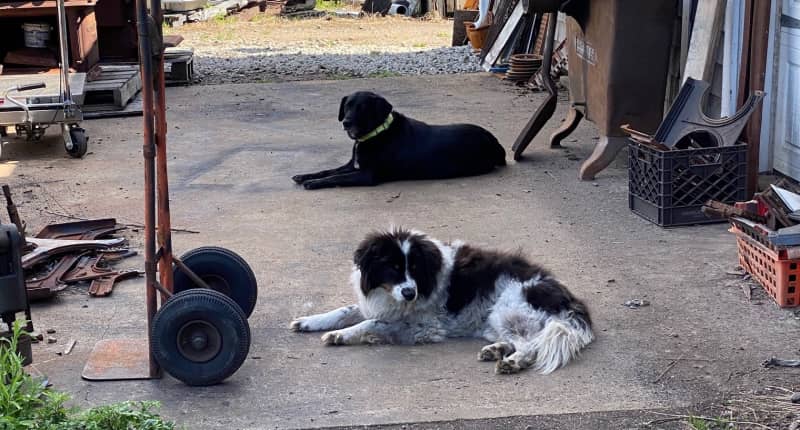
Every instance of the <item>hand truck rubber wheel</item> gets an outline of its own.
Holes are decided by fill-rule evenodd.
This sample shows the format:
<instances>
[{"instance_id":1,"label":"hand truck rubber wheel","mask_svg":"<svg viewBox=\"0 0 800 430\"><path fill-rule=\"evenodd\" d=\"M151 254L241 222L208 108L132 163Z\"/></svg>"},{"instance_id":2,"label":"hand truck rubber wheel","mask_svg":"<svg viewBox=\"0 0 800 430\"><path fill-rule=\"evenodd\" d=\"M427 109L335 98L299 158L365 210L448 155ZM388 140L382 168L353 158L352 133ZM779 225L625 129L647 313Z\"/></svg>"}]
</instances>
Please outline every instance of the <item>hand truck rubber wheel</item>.
<instances>
[{"instance_id":1,"label":"hand truck rubber wheel","mask_svg":"<svg viewBox=\"0 0 800 430\"><path fill-rule=\"evenodd\" d=\"M159 310L153 320L150 336L151 351L156 361L162 369L177 379L191 386L206 386L220 383L238 370L245 360L249 351L251 340L250 327L244 314L237 304L225 295L215 291L203 289L193 289L173 295Z\"/></svg>"},{"instance_id":2,"label":"hand truck rubber wheel","mask_svg":"<svg viewBox=\"0 0 800 430\"><path fill-rule=\"evenodd\" d=\"M88 139L85 133L85 130L79 127L70 127L69 134L73 145L71 149L65 148L70 156L74 158L82 158L86 153L88 149Z\"/></svg>"},{"instance_id":3,"label":"hand truck rubber wheel","mask_svg":"<svg viewBox=\"0 0 800 430\"><path fill-rule=\"evenodd\" d=\"M180 257L182 262L213 289L222 293L234 300L248 317L253 313L257 299L258 291L256 278L250 266L237 254L225 248L210 246L193 249ZM176 265L173 270L173 291L177 293L199 287Z\"/></svg>"}]
</instances>

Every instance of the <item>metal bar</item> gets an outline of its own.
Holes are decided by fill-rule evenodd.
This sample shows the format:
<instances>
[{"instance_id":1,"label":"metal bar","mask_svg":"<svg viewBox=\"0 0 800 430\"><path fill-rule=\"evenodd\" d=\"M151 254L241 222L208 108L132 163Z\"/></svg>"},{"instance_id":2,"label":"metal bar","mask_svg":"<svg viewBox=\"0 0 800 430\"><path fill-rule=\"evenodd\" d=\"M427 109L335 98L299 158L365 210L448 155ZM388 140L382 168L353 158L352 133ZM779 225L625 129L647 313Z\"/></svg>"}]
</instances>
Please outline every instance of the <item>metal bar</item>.
<instances>
[{"instance_id":1,"label":"metal bar","mask_svg":"<svg viewBox=\"0 0 800 430\"><path fill-rule=\"evenodd\" d=\"M154 285L154 288L160 292L161 292L162 296L164 296L168 298L172 296L174 294L170 291L169 291L164 287L157 281L156 281Z\"/></svg>"},{"instance_id":2,"label":"metal bar","mask_svg":"<svg viewBox=\"0 0 800 430\"><path fill-rule=\"evenodd\" d=\"M210 286L189 268L178 258L173 258L175 265L200 288L205 288L210 289Z\"/></svg>"},{"instance_id":3,"label":"metal bar","mask_svg":"<svg viewBox=\"0 0 800 430\"><path fill-rule=\"evenodd\" d=\"M2 190L6 200L7 206L7 210L11 223L15 224L17 228L21 238L21 247L24 249L26 245L25 231L25 227L19 215L17 208L13 201L9 185L3 185Z\"/></svg>"},{"instance_id":4,"label":"metal bar","mask_svg":"<svg viewBox=\"0 0 800 430\"><path fill-rule=\"evenodd\" d=\"M157 282L156 278L157 264L155 259L156 245L155 231L156 227L155 210L156 198L155 179L155 156L153 66L150 33L152 19L147 12L146 0L136 0L136 9L139 56L142 81L143 121L143 138L145 213L145 271L146 283L147 329L149 335L157 308ZM160 376L160 369L153 357L151 349L149 356L149 375L154 378Z\"/></svg>"},{"instance_id":5,"label":"metal bar","mask_svg":"<svg viewBox=\"0 0 800 430\"><path fill-rule=\"evenodd\" d=\"M161 285L169 292L173 291L171 227L168 186L167 144L166 137L167 131L163 36L160 24L156 29L156 36L153 41L157 44L156 48L154 62L156 66L154 87L155 93L155 119L157 196L158 240L160 248L159 268ZM151 0L151 11L155 22L162 23L163 19L161 7L161 0ZM162 293L162 301L167 299Z\"/></svg>"},{"instance_id":6,"label":"metal bar","mask_svg":"<svg viewBox=\"0 0 800 430\"><path fill-rule=\"evenodd\" d=\"M59 47L61 63L61 69L62 89L63 102L68 102L71 98L69 79L69 60L67 42L67 26L65 10L65 0L57 0L57 1L59 36Z\"/></svg>"}]
</instances>

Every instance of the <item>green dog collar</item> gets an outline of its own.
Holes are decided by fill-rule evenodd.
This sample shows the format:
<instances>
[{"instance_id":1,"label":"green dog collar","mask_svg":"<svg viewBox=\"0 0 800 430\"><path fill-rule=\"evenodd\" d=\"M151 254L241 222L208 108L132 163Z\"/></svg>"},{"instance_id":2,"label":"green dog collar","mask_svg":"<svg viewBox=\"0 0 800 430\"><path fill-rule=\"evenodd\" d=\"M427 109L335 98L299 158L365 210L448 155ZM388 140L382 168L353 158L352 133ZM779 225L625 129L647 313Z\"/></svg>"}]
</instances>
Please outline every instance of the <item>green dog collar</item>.
<instances>
[{"instance_id":1,"label":"green dog collar","mask_svg":"<svg viewBox=\"0 0 800 430\"><path fill-rule=\"evenodd\" d=\"M390 113L384 122L379 126L373 130L369 133L355 140L358 142L362 143L376 136L382 132L388 129L392 123L394 118L393 113Z\"/></svg>"}]
</instances>

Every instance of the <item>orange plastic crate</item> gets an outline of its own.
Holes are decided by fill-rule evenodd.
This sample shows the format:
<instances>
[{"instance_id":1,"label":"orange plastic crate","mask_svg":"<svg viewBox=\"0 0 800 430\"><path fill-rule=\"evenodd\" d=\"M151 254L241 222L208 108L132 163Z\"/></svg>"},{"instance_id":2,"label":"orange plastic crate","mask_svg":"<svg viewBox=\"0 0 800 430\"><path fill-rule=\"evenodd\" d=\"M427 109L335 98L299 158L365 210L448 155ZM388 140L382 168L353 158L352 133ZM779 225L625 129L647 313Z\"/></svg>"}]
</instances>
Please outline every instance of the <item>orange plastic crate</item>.
<instances>
[{"instance_id":1,"label":"orange plastic crate","mask_svg":"<svg viewBox=\"0 0 800 430\"><path fill-rule=\"evenodd\" d=\"M786 251L772 249L754 238L749 234L733 225L730 231L736 235L739 261L741 266L756 279L780 307L792 307L800 305L800 269L800 258L788 258Z\"/></svg>"}]
</instances>

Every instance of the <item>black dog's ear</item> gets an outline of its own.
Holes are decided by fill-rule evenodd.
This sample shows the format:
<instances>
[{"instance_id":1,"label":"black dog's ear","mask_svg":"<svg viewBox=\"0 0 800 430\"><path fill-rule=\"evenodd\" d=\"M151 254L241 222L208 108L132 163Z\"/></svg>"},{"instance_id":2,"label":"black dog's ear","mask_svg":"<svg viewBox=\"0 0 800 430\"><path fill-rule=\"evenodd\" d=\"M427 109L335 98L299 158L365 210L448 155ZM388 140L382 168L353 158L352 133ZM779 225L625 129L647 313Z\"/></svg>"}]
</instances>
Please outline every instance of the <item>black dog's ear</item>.
<instances>
[{"instance_id":1,"label":"black dog's ear","mask_svg":"<svg viewBox=\"0 0 800 430\"><path fill-rule=\"evenodd\" d=\"M348 96L346 96L341 99L340 108L339 106L338 120L339 122L343 121L345 113L345 104L348 98Z\"/></svg>"},{"instance_id":2,"label":"black dog's ear","mask_svg":"<svg viewBox=\"0 0 800 430\"><path fill-rule=\"evenodd\" d=\"M383 118L387 117L393 110L393 106L384 98L380 96L376 95L374 98L375 107L375 111Z\"/></svg>"}]
</instances>

